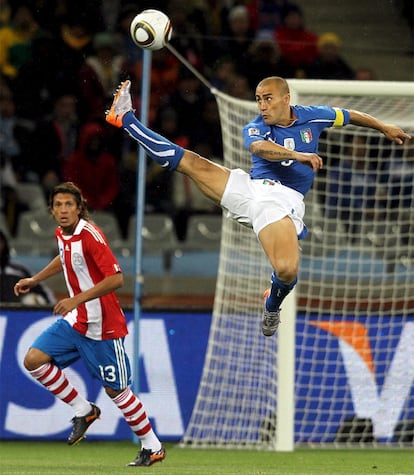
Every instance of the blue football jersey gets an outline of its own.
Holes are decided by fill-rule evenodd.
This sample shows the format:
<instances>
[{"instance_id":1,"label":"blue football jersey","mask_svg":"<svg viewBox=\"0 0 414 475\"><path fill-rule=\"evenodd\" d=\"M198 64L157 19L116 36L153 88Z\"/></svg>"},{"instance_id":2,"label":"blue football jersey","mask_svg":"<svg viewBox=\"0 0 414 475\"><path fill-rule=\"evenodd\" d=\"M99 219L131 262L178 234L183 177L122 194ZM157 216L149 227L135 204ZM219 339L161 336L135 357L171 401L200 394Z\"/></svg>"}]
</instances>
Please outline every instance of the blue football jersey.
<instances>
[{"instance_id":1,"label":"blue football jersey","mask_svg":"<svg viewBox=\"0 0 414 475\"><path fill-rule=\"evenodd\" d=\"M324 129L332 126L339 127L349 124L349 110L327 106L292 106L294 115L297 119L290 126L266 125L260 114L243 128L243 136L245 147L249 150L251 142L262 140L268 140L278 144L290 150L309 153L318 153L318 143L320 135ZM294 160L274 161L267 160L252 153L253 166L250 173L252 179L268 178L281 183L305 195L311 188L315 175L311 167Z\"/></svg>"}]
</instances>

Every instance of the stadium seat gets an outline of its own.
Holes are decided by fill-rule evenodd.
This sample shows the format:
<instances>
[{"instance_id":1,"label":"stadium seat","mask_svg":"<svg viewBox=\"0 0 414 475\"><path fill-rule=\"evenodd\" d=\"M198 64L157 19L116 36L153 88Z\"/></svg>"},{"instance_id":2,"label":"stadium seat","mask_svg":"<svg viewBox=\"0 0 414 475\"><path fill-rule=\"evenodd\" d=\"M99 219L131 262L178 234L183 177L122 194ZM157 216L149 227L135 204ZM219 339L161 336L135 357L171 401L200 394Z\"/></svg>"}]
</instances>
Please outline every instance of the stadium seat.
<instances>
[{"instance_id":1,"label":"stadium seat","mask_svg":"<svg viewBox=\"0 0 414 475\"><path fill-rule=\"evenodd\" d=\"M42 210L34 211L27 211L21 214L19 221L16 237L11 242L16 254L43 255L53 255L57 254L57 250L55 236L56 224L51 215L44 207Z\"/></svg>"},{"instance_id":2,"label":"stadium seat","mask_svg":"<svg viewBox=\"0 0 414 475\"><path fill-rule=\"evenodd\" d=\"M177 241L175 231L174 223L171 217L166 214L160 213L158 214L145 214L143 219L142 234L142 242L143 254L150 255L160 255L163 260L163 268L168 272L171 268L171 259L177 247ZM132 216L129 221L128 236L124 243L124 249L120 251L122 255L131 255L135 252L136 238L136 216Z\"/></svg>"},{"instance_id":3,"label":"stadium seat","mask_svg":"<svg viewBox=\"0 0 414 475\"><path fill-rule=\"evenodd\" d=\"M144 221L142 229L143 247L144 252L151 253L161 250L164 251L172 251L176 246L176 239L174 223L172 219L169 215L161 214L146 214L144 217Z\"/></svg>"},{"instance_id":4,"label":"stadium seat","mask_svg":"<svg viewBox=\"0 0 414 475\"><path fill-rule=\"evenodd\" d=\"M90 218L102 231L106 237L111 247L117 247L119 243L122 239L118 223L114 213L107 211L95 211L90 213Z\"/></svg>"},{"instance_id":5,"label":"stadium seat","mask_svg":"<svg viewBox=\"0 0 414 475\"><path fill-rule=\"evenodd\" d=\"M221 214L194 214L189 217L186 239L180 247L184 250L204 250L215 251L220 249L221 238L222 216Z\"/></svg>"},{"instance_id":6,"label":"stadium seat","mask_svg":"<svg viewBox=\"0 0 414 475\"><path fill-rule=\"evenodd\" d=\"M30 210L40 210L47 209L47 201L43 189L40 184L36 183L30 183L18 182L16 186L16 191L21 202L27 205Z\"/></svg>"}]
</instances>

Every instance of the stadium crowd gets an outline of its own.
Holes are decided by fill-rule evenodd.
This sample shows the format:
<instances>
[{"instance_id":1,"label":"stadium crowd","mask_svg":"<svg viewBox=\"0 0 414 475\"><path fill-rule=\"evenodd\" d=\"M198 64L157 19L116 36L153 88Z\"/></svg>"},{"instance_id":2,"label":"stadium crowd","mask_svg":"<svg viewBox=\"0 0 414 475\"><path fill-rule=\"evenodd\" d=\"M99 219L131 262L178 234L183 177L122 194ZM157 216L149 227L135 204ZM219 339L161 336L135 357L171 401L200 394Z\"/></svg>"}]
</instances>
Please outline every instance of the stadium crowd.
<instances>
[{"instance_id":1,"label":"stadium crowd","mask_svg":"<svg viewBox=\"0 0 414 475\"><path fill-rule=\"evenodd\" d=\"M361 72L369 79L370 71L355 72L341 55L339 38L334 32L319 36L306 28L306 20L299 6L287 0L222 1L218 0L194 1L173 0L132 3L125 1L67 0L38 0L14 1L0 0L0 130L1 210L6 217L11 235L17 235L19 214L28 209L28 204L22 201L17 191L19 182L39 182L45 195L60 181L75 181L85 193L90 209L112 211L117 218L123 237L128 233L128 223L135 210L136 176L136 151L119 131L107 126L104 120L104 112L111 102L113 92L120 81L130 78L137 89L133 94L136 110L140 108L140 88L142 73L142 51L132 43L129 33L129 26L138 9L159 8L170 16L174 30L172 45L217 88L242 99L252 99L255 84L264 77L272 75L301 78L346 79L358 78ZM222 146L217 107L211 93L165 48L153 53L149 123L176 143L217 160L222 158ZM176 196L172 175L151 164L147 179L146 212L168 212L185 229L186 216L194 210L196 200ZM198 211L219 212L216 208L202 202ZM177 234L184 236L182 228Z\"/></svg>"}]
</instances>

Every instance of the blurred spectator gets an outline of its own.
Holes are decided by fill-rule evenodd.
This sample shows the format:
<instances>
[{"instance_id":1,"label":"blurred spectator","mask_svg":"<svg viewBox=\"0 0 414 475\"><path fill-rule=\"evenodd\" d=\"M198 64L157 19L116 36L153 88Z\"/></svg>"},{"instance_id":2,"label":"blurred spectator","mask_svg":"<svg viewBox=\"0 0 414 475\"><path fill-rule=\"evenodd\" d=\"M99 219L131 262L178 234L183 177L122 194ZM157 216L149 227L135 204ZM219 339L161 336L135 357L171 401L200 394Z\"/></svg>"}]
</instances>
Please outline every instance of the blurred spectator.
<instances>
[{"instance_id":1,"label":"blurred spectator","mask_svg":"<svg viewBox=\"0 0 414 475\"><path fill-rule=\"evenodd\" d=\"M169 107L177 111L177 121L178 127L177 131L179 135L185 135L191 139L194 128L195 118L197 118L204 106L206 98L205 90L199 79L194 76L188 69L181 65L177 86L177 90L170 96L165 104L165 107Z\"/></svg>"},{"instance_id":2,"label":"blurred spectator","mask_svg":"<svg viewBox=\"0 0 414 475\"><path fill-rule=\"evenodd\" d=\"M16 234L19 214L26 209L18 200L16 189L18 179L13 167L13 160L20 154L20 148L14 134L16 123L14 115L14 105L10 90L3 88L0 94L0 192L0 211L5 215L9 231L13 234Z\"/></svg>"},{"instance_id":3,"label":"blurred spectator","mask_svg":"<svg viewBox=\"0 0 414 475\"><path fill-rule=\"evenodd\" d=\"M218 212L217 206L203 195L189 177L181 174L169 174L171 177L171 202L173 205L174 220L176 233L179 240L185 240L188 222L189 217L194 213L205 213ZM222 162L223 152L222 137L217 105L216 100L213 96L209 96L206 101L199 115L198 120L194 122L194 128L191 135L191 142L185 137L181 137L177 143L186 148L190 148L196 152L214 161ZM171 109L171 119L170 117L171 128L175 127L171 124L176 122L176 112Z\"/></svg>"},{"instance_id":4,"label":"blurred spectator","mask_svg":"<svg viewBox=\"0 0 414 475\"><path fill-rule=\"evenodd\" d=\"M133 3L128 3L120 8L117 24L117 28L116 32L121 49L125 58L126 67L128 71L132 71L135 65L142 60L143 50L136 45L133 41L130 34L130 26L133 19L137 13L137 6Z\"/></svg>"},{"instance_id":5,"label":"blurred spectator","mask_svg":"<svg viewBox=\"0 0 414 475\"><path fill-rule=\"evenodd\" d=\"M414 138L405 143L404 148L398 148L391 144L382 145L381 164L381 170L384 175L384 182L387 188L389 202L388 209L399 211L411 210L414 203Z\"/></svg>"},{"instance_id":6,"label":"blurred spectator","mask_svg":"<svg viewBox=\"0 0 414 475\"><path fill-rule=\"evenodd\" d=\"M173 34L170 42L185 59L193 66L198 69L202 68L202 45L201 38L189 16L192 12L191 7L191 3L186 0L170 0L168 3L168 14L173 26Z\"/></svg>"},{"instance_id":7,"label":"blurred spectator","mask_svg":"<svg viewBox=\"0 0 414 475\"><path fill-rule=\"evenodd\" d=\"M378 160L370 160L370 156L378 156L378 150L368 143L368 137L355 134L349 137L350 145L343 152L344 159L329 168L327 172L327 181L328 185L326 206L327 216L331 218L340 219L343 223L352 242L361 233L361 226L382 219L386 202L379 172L377 168Z\"/></svg>"},{"instance_id":8,"label":"blurred spectator","mask_svg":"<svg viewBox=\"0 0 414 475\"><path fill-rule=\"evenodd\" d=\"M31 54L29 60L20 68L19 73L13 82L13 90L17 101L16 106L18 115L34 121L38 121L51 113L53 109L54 102L61 90L67 87L73 87L69 84L65 84L65 78L62 74L61 69L61 61L56 44L56 39L50 34L43 31L32 40L31 47Z\"/></svg>"},{"instance_id":9,"label":"blurred spectator","mask_svg":"<svg viewBox=\"0 0 414 475\"><path fill-rule=\"evenodd\" d=\"M229 56L234 60L237 72L240 74L246 75L250 67L248 59L248 49L255 35L255 31L252 27L249 13L247 9L244 5L236 5L229 11L228 20L228 33L224 32L225 36L221 41L223 44L220 56Z\"/></svg>"},{"instance_id":10,"label":"blurred spectator","mask_svg":"<svg viewBox=\"0 0 414 475\"><path fill-rule=\"evenodd\" d=\"M247 9L249 17L249 23L251 28L256 32L258 31L259 21L259 10L261 2L260 0L245 0L242 2L234 2L234 6L235 6L239 3L241 4Z\"/></svg>"},{"instance_id":11,"label":"blurred spectator","mask_svg":"<svg viewBox=\"0 0 414 475\"><path fill-rule=\"evenodd\" d=\"M41 30L48 32L54 37L58 34L61 23L64 16L67 12L66 4L68 3L68 0L24 0L25 4L30 4L37 23L38 23Z\"/></svg>"},{"instance_id":12,"label":"blurred spectator","mask_svg":"<svg viewBox=\"0 0 414 475\"><path fill-rule=\"evenodd\" d=\"M203 49L208 46L210 40L214 37L220 36L226 27L229 9L225 2L221 0L206 0L201 2L195 2L196 4L189 15L189 19L194 25L198 33L200 33L203 37L207 37L207 40L203 47Z\"/></svg>"},{"instance_id":13,"label":"blurred spectator","mask_svg":"<svg viewBox=\"0 0 414 475\"><path fill-rule=\"evenodd\" d=\"M174 204L172 198L172 183L173 177L168 171L157 164L152 160L148 160L146 180L146 202L147 212L165 212L170 214L174 214ZM157 120L157 128L163 136L185 148L189 148L190 144L188 136L181 133L178 126L179 122L178 117L178 111L170 107L161 109Z\"/></svg>"},{"instance_id":14,"label":"blurred spectator","mask_svg":"<svg viewBox=\"0 0 414 475\"><path fill-rule=\"evenodd\" d=\"M414 162L413 164L414 138L403 147L398 147L383 138L353 134L348 137L349 146L341 150L341 156L346 157L327 169L327 184L328 182L326 209L327 216L342 221L351 242L366 241L380 252L387 263L387 271L393 271L399 251L401 253L400 245L412 247L412 220L410 216L413 204Z\"/></svg>"},{"instance_id":15,"label":"blurred spectator","mask_svg":"<svg viewBox=\"0 0 414 475\"><path fill-rule=\"evenodd\" d=\"M114 21L116 21L118 6L121 2L110 0L29 0L33 8L34 13L39 24L43 28L52 33L54 37L59 37L62 24L66 22L68 18L75 17L84 24L87 24L92 33L99 31L111 30ZM114 17L108 18L108 15Z\"/></svg>"},{"instance_id":16,"label":"blurred spectator","mask_svg":"<svg viewBox=\"0 0 414 475\"><path fill-rule=\"evenodd\" d=\"M316 34L305 27L305 19L302 11L297 5L290 5L285 9L283 20L283 25L275 30L275 37L280 49L282 56L286 59L288 63L296 69L302 69L313 61L316 57L318 53L317 48L317 42L318 38ZM299 75L296 72L295 76Z\"/></svg>"},{"instance_id":17,"label":"blurred spectator","mask_svg":"<svg viewBox=\"0 0 414 475\"><path fill-rule=\"evenodd\" d=\"M78 138L78 134L79 120L77 110L77 97L71 93L64 93L55 99L52 114L39 121L37 124L33 138L33 153L32 169L36 172L39 182L42 185L47 199L52 188L57 184L63 181L63 168L66 161L75 149Z\"/></svg>"},{"instance_id":18,"label":"blurred spectator","mask_svg":"<svg viewBox=\"0 0 414 475\"><path fill-rule=\"evenodd\" d=\"M148 120L151 125L154 121L161 105L167 101L170 96L176 93L180 74L180 63L176 57L170 53L165 47L152 53L151 76L150 106L148 112L149 116ZM135 87L139 88L134 96L139 100L141 95L140 90L142 79L142 61L139 61L132 71L135 77ZM140 110L141 103L132 104L136 110Z\"/></svg>"},{"instance_id":19,"label":"blurred spectator","mask_svg":"<svg viewBox=\"0 0 414 475\"><path fill-rule=\"evenodd\" d=\"M255 35L255 31L251 26L249 13L247 9L244 5L237 5L230 9L222 32L215 38L211 38L203 50L203 59L206 66L206 74L213 77L219 63L233 61L235 72L239 74L246 74L249 67L248 63L247 54L249 46Z\"/></svg>"},{"instance_id":20,"label":"blurred spectator","mask_svg":"<svg viewBox=\"0 0 414 475\"><path fill-rule=\"evenodd\" d=\"M388 271L394 271L397 256L403 264L412 267L414 263L413 249L414 223L412 217L412 212L414 201L414 138L412 138L401 148L388 143L382 145L383 150L380 157L380 167L383 178L382 185L385 191L386 208L387 216L379 225L380 232L384 240L384 253ZM384 225L387 221L390 228L389 232L384 231Z\"/></svg>"},{"instance_id":21,"label":"blurred spectator","mask_svg":"<svg viewBox=\"0 0 414 475\"><path fill-rule=\"evenodd\" d=\"M286 78L293 78L296 70L282 57L277 43L269 35L269 33L261 33L252 43L248 51L248 59L250 66L247 75L249 83L251 89L254 90L259 81L268 76L278 76Z\"/></svg>"},{"instance_id":22,"label":"blurred spectator","mask_svg":"<svg viewBox=\"0 0 414 475\"><path fill-rule=\"evenodd\" d=\"M412 0L396 0L396 6L400 13L401 17L407 24L409 28L410 36L410 47L406 54L411 56L414 55L414 6Z\"/></svg>"},{"instance_id":23,"label":"blurred spectator","mask_svg":"<svg viewBox=\"0 0 414 475\"><path fill-rule=\"evenodd\" d=\"M0 193L0 199L1 211L5 214L10 233L15 236L17 229L18 221L20 213L27 210L27 205L20 201L16 188L18 182L26 179L28 174L29 153L31 140L32 128L32 124L16 116L14 100L11 92L4 83L0 87Z\"/></svg>"},{"instance_id":24,"label":"blurred spectator","mask_svg":"<svg viewBox=\"0 0 414 475\"><path fill-rule=\"evenodd\" d=\"M170 107L165 107L160 110L158 115L154 126L159 130L161 134L167 138L180 146L184 148L190 148L189 138L185 135L181 134L178 128L178 115L179 111Z\"/></svg>"},{"instance_id":25,"label":"blurred spectator","mask_svg":"<svg viewBox=\"0 0 414 475\"><path fill-rule=\"evenodd\" d=\"M115 33L118 23L119 16L123 7L123 1L104 0L96 1L96 2L101 18L101 23L97 29L97 31L104 31L112 33ZM95 14L96 17L96 11Z\"/></svg>"},{"instance_id":26,"label":"blurred spectator","mask_svg":"<svg viewBox=\"0 0 414 475\"><path fill-rule=\"evenodd\" d=\"M355 71L354 79L357 80L376 80L377 78L375 73L374 70L368 67L357 67Z\"/></svg>"},{"instance_id":27,"label":"blurred spectator","mask_svg":"<svg viewBox=\"0 0 414 475\"><path fill-rule=\"evenodd\" d=\"M9 1L7 0L0 0L0 28L1 28L10 24L12 12L11 5Z\"/></svg>"},{"instance_id":28,"label":"blurred spectator","mask_svg":"<svg viewBox=\"0 0 414 475\"><path fill-rule=\"evenodd\" d=\"M78 80L82 108L81 115L84 120L97 119L101 118L107 104L112 100L113 92L119 84L124 79L125 69L124 71L125 61L123 55L119 53L116 37L112 33L101 32L94 35L93 40L93 45L94 53L87 56L83 64L79 69Z\"/></svg>"},{"instance_id":29,"label":"blurred spectator","mask_svg":"<svg viewBox=\"0 0 414 475\"><path fill-rule=\"evenodd\" d=\"M188 16L189 21L193 24L199 37L203 67L206 76L211 76L214 63L226 53L222 51L223 37L228 27L228 22L229 6L220 0L207 0L202 2L195 2L196 4L192 11ZM177 35L173 32L173 37Z\"/></svg>"},{"instance_id":30,"label":"blurred spectator","mask_svg":"<svg viewBox=\"0 0 414 475\"><path fill-rule=\"evenodd\" d=\"M230 78L225 87L224 92L229 95L238 98L242 100L252 100L253 96L253 90L250 88L248 78L241 74L236 74Z\"/></svg>"},{"instance_id":31,"label":"blurred spectator","mask_svg":"<svg viewBox=\"0 0 414 475\"><path fill-rule=\"evenodd\" d=\"M128 237L128 229L130 217L136 212L136 191L137 183L136 178L137 172L136 168L137 160L137 150L124 154L124 157L119 167L120 185L120 189L113 206L113 211L117 219L120 233L122 238L125 239Z\"/></svg>"},{"instance_id":32,"label":"blurred spectator","mask_svg":"<svg viewBox=\"0 0 414 475\"><path fill-rule=\"evenodd\" d=\"M106 141L106 127L95 120L83 124L80 130L78 146L68 158L64 166L64 170L63 177L65 181L72 181L83 190L88 204L88 208L95 211L102 210L111 210L120 190L120 182L118 164L116 158L105 149Z\"/></svg>"},{"instance_id":33,"label":"blurred spectator","mask_svg":"<svg viewBox=\"0 0 414 475\"><path fill-rule=\"evenodd\" d=\"M33 123L18 116L16 112L15 100L10 89L6 86L0 86L0 158L3 165L10 163L10 166L18 181L24 181L36 178L28 175L28 165L31 160L31 154L29 155L29 150L31 151L32 136L33 130Z\"/></svg>"},{"instance_id":34,"label":"blurred spectator","mask_svg":"<svg viewBox=\"0 0 414 475\"><path fill-rule=\"evenodd\" d=\"M223 151L222 134L219 113L217 103L214 96L209 96L206 101L199 117L194 125L194 129L192 133L190 148L202 156L217 160L223 160Z\"/></svg>"},{"instance_id":35,"label":"blurred spectator","mask_svg":"<svg viewBox=\"0 0 414 475\"><path fill-rule=\"evenodd\" d=\"M48 0L54 3L58 3L57 7L62 18L71 19L83 25L87 26L88 30L93 34L99 31L104 31L107 26L106 19L103 9L106 8L106 4L111 3L117 4L120 2L115 2L112 0L59 0L59 2L54 2L54 0ZM117 8L117 5L109 5L109 8Z\"/></svg>"},{"instance_id":36,"label":"blurred spectator","mask_svg":"<svg viewBox=\"0 0 414 475\"><path fill-rule=\"evenodd\" d=\"M36 21L32 12L28 5L22 4L14 7L10 23L0 29L0 72L12 80L18 75L19 68L28 61L30 54L30 45L32 40L39 31L39 26Z\"/></svg>"},{"instance_id":37,"label":"blurred spectator","mask_svg":"<svg viewBox=\"0 0 414 475\"><path fill-rule=\"evenodd\" d=\"M0 230L0 303L19 303L25 305L53 305L57 302L52 292L45 284L40 284L33 288L30 294L25 295L15 296L13 288L16 282L21 279L32 275L32 272L20 263L14 262L10 259L10 247L5 233Z\"/></svg>"},{"instance_id":38,"label":"blurred spectator","mask_svg":"<svg viewBox=\"0 0 414 475\"><path fill-rule=\"evenodd\" d=\"M345 60L340 53L341 42L339 37L334 33L328 32L321 35L318 40L318 55L306 68L306 75L308 78L327 79L354 79L354 72Z\"/></svg>"},{"instance_id":39,"label":"blurred spectator","mask_svg":"<svg viewBox=\"0 0 414 475\"><path fill-rule=\"evenodd\" d=\"M223 56L214 63L213 68L211 72L211 84L215 87L220 90L224 90L227 86L227 84L236 73L236 65L234 60L229 56Z\"/></svg>"},{"instance_id":40,"label":"blurred spectator","mask_svg":"<svg viewBox=\"0 0 414 475\"><path fill-rule=\"evenodd\" d=\"M284 13L288 6L293 4L287 0L252 0L245 3L248 9L253 22L255 21L254 27L258 34L265 33L270 33L274 31L282 25Z\"/></svg>"},{"instance_id":41,"label":"blurred spectator","mask_svg":"<svg viewBox=\"0 0 414 475\"><path fill-rule=\"evenodd\" d=\"M177 202L175 194L176 190L174 185L176 177L149 159L146 178L146 212L162 212L173 216L176 234L180 239L184 239L187 222L187 211L188 203ZM160 110L157 120L157 128L164 136L185 148L189 148L190 144L189 137L181 133L178 126L178 111L170 107L167 107ZM186 190L190 186L189 182L186 182Z\"/></svg>"},{"instance_id":42,"label":"blurred spectator","mask_svg":"<svg viewBox=\"0 0 414 475\"><path fill-rule=\"evenodd\" d=\"M65 18L60 28L59 35L57 39L57 47L61 62L61 72L66 84L70 84L77 85L79 71L87 56L93 55L93 47L92 43L93 35L93 31L90 24L80 16L73 15ZM78 89L74 93L79 94Z\"/></svg>"}]
</instances>

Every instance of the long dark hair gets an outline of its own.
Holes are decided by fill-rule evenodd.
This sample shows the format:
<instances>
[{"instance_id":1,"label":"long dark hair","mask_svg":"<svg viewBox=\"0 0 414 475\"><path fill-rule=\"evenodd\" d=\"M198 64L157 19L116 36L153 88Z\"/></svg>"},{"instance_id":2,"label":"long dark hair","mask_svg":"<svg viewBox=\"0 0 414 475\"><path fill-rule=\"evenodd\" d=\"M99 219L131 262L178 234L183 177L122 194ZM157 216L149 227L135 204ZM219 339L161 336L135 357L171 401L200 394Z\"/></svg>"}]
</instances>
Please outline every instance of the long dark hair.
<instances>
[{"instance_id":1,"label":"long dark hair","mask_svg":"<svg viewBox=\"0 0 414 475\"><path fill-rule=\"evenodd\" d=\"M73 182L65 182L55 186L51 192L49 198L49 208L52 209L53 205L53 200L56 194L63 193L72 194L75 198L77 204L81 210L79 217L88 220L90 219L88 210L86 200L83 196L80 188L76 186Z\"/></svg>"}]
</instances>

